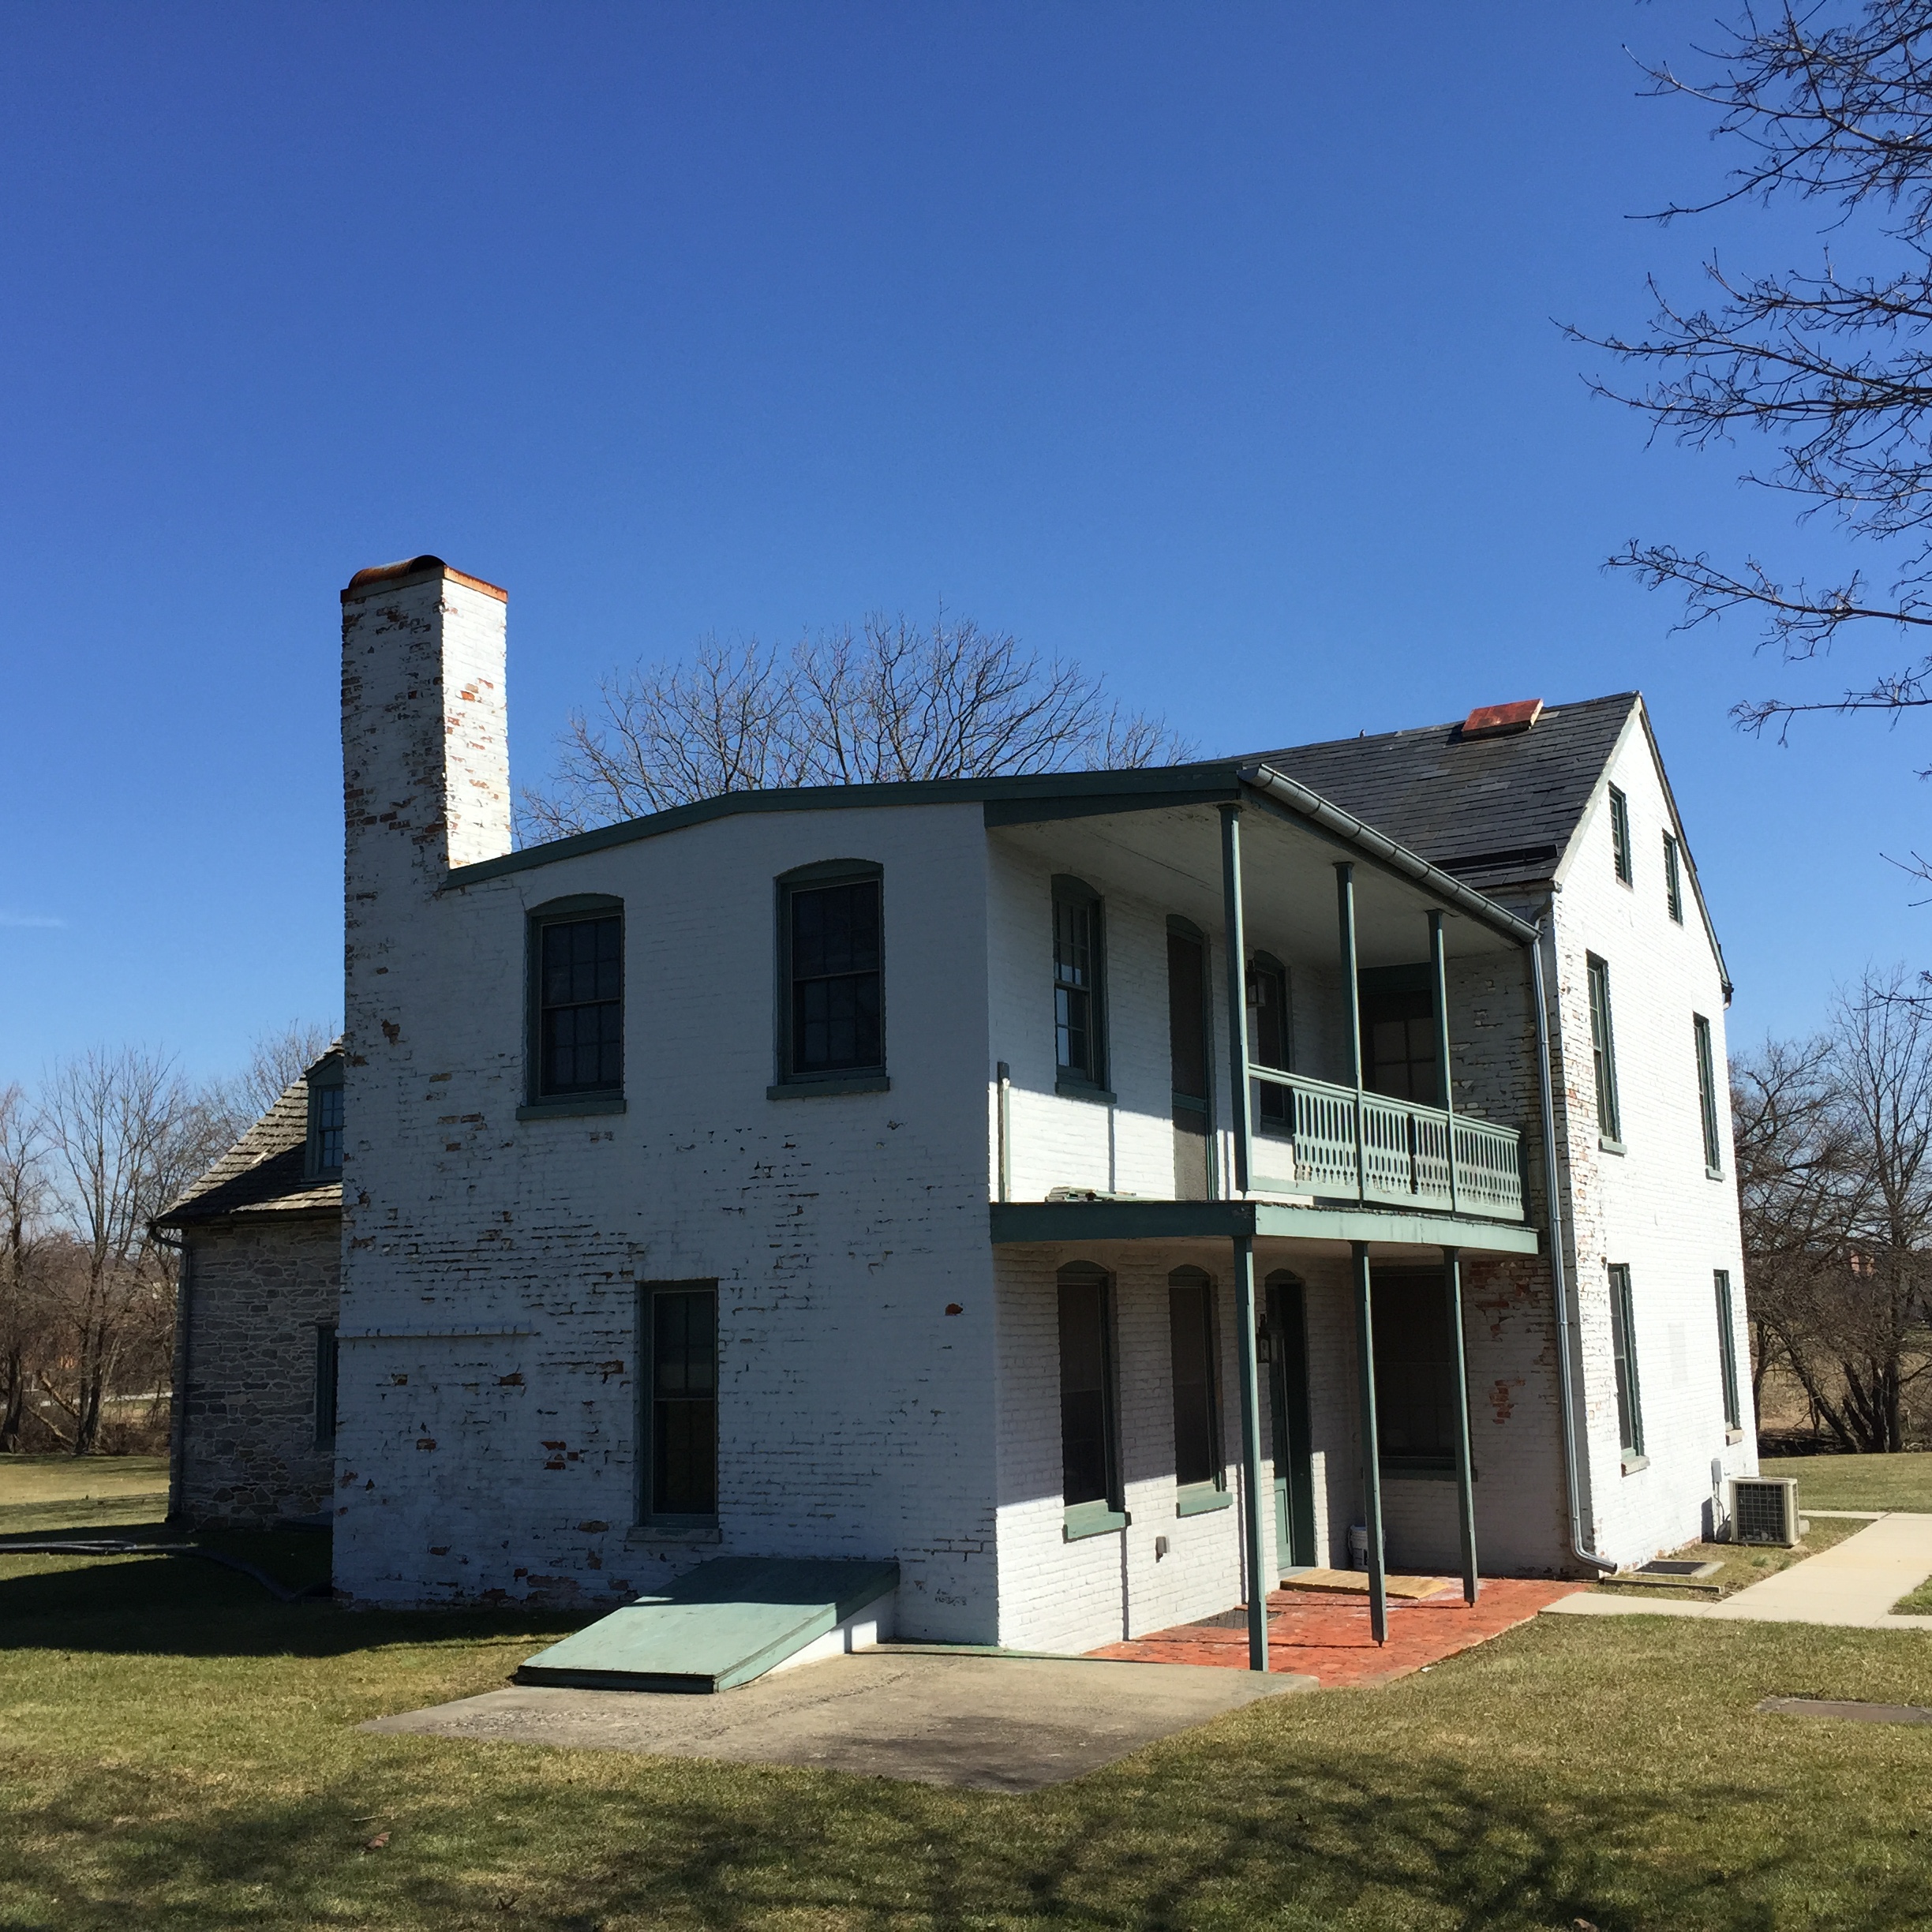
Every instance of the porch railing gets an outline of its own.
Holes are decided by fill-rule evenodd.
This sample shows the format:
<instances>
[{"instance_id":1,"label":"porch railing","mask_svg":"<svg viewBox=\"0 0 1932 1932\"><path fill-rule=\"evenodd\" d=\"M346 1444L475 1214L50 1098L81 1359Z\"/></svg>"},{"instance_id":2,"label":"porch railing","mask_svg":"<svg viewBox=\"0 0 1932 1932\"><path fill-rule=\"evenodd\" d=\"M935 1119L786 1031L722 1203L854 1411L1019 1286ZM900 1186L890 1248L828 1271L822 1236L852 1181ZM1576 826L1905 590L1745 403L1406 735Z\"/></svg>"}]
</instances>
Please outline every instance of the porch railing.
<instances>
[{"instance_id":1,"label":"porch railing","mask_svg":"<svg viewBox=\"0 0 1932 1932\"><path fill-rule=\"evenodd\" d=\"M1288 1095L1286 1106L1258 1110L1261 1129L1253 1145L1258 1181L1275 1178L1269 1155L1277 1148L1293 1163L1292 1185L1319 1195L1464 1211L1489 1218L1522 1220L1524 1214L1518 1133L1513 1129L1370 1092L1358 1096L1354 1090L1268 1068L1249 1065L1250 1080ZM1288 1133L1267 1131L1272 1120Z\"/></svg>"}]
</instances>

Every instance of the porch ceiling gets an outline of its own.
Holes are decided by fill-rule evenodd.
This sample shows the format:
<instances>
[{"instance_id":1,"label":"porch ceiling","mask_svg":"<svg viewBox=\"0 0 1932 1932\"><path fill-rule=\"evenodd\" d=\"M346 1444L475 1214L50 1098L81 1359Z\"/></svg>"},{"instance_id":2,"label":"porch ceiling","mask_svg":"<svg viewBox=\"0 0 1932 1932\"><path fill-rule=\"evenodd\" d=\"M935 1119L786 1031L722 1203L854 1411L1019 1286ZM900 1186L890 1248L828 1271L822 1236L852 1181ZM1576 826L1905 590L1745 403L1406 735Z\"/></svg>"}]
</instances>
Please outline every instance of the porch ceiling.
<instances>
[{"instance_id":1,"label":"porch ceiling","mask_svg":"<svg viewBox=\"0 0 1932 1932\"><path fill-rule=\"evenodd\" d=\"M995 1203L990 1205L991 1239L995 1245L1093 1244L1114 1241L1223 1241L1245 1235L1256 1238L1258 1261L1272 1242L1313 1245L1345 1256L1357 1241L1370 1244L1372 1259L1398 1260L1421 1252L1432 1259L1445 1246L1473 1252L1531 1254L1539 1252L1541 1237L1534 1227L1461 1217L1348 1206L1301 1206L1254 1201L1116 1200Z\"/></svg>"},{"instance_id":2,"label":"porch ceiling","mask_svg":"<svg viewBox=\"0 0 1932 1932\"><path fill-rule=\"evenodd\" d=\"M1440 904L1419 884L1390 873L1302 825L1267 812L1247 810L1241 820L1245 918L1249 944L1294 957L1331 960L1336 944L1335 862L1354 856L1357 955L1363 967L1415 963L1428 957L1427 912ZM1213 806L1194 805L1000 827L990 835L1021 848L1053 868L1136 895L1215 933L1223 923L1219 814ZM1470 917L1446 907L1445 945L1451 957L1515 951L1515 942Z\"/></svg>"}]
</instances>

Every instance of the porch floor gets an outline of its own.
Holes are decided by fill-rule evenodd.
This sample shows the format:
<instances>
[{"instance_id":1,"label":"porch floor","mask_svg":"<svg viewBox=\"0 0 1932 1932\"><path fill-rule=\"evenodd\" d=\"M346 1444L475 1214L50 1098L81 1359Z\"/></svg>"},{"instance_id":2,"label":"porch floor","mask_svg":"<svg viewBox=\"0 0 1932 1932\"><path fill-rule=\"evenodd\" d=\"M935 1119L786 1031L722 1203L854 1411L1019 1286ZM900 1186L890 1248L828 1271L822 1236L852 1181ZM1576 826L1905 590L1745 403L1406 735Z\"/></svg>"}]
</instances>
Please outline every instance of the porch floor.
<instances>
[{"instance_id":1,"label":"porch floor","mask_svg":"<svg viewBox=\"0 0 1932 1932\"><path fill-rule=\"evenodd\" d=\"M1380 1648L1373 1642L1366 1596L1347 1597L1286 1588L1269 1596L1269 1671L1312 1676L1324 1688L1368 1687L1399 1678L1488 1639L1528 1620L1552 1604L1589 1586L1584 1582L1485 1578L1476 1607L1465 1605L1460 1589L1420 1601L1391 1601L1388 1642ZM1247 1668L1247 1630L1208 1623L1180 1626L1090 1652L1099 1658Z\"/></svg>"}]
</instances>

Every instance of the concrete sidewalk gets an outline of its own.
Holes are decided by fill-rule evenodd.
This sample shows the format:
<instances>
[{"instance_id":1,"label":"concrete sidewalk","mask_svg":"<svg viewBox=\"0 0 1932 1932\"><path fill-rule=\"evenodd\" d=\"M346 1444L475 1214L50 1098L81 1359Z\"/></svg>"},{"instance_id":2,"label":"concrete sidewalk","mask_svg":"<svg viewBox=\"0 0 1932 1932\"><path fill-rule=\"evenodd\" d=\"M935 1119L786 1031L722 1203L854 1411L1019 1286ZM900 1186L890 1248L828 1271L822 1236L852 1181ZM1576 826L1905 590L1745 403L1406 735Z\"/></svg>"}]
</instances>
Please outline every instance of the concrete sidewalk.
<instances>
[{"instance_id":1,"label":"concrete sidewalk","mask_svg":"<svg viewBox=\"0 0 1932 1932\"><path fill-rule=\"evenodd\" d=\"M1722 1620L1793 1623L1890 1631L1932 1630L1932 1615L1892 1616L1889 1606L1932 1575L1932 1515L1890 1513L1832 1548L1721 1601L1707 1603L1661 1601L1581 1593L1551 1604L1547 1613L1594 1616L1652 1615Z\"/></svg>"}]
</instances>

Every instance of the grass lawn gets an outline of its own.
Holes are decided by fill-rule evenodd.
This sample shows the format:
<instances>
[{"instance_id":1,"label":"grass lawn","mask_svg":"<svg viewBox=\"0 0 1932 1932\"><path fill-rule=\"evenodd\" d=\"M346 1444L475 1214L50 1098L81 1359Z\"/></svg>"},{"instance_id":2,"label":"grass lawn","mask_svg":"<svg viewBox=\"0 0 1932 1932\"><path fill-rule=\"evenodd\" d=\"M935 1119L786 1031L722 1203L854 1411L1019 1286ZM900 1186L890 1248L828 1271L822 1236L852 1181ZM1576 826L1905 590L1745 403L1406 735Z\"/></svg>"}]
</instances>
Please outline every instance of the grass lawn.
<instances>
[{"instance_id":1,"label":"grass lawn","mask_svg":"<svg viewBox=\"0 0 1932 1932\"><path fill-rule=\"evenodd\" d=\"M1801 1512L1806 1508L1932 1512L1932 1451L1863 1455L1825 1455L1762 1458L1760 1469L1765 1476L1797 1477Z\"/></svg>"},{"instance_id":2,"label":"grass lawn","mask_svg":"<svg viewBox=\"0 0 1932 1932\"><path fill-rule=\"evenodd\" d=\"M1756 1716L1751 1706L1772 1693L1932 1703L1932 1650L1922 1635L1634 1619L1548 1618L1385 1690L1324 1693L1262 1703L1063 1787L1025 1798L946 1791L818 1773L358 1733L361 1719L489 1688L564 1624L550 1616L351 1614L320 1603L282 1606L242 1578L182 1559L0 1558L0 1929L215 1928L721 1928L753 1932L1054 1926L1113 1932L1138 1928L1556 1930L1583 1918L1605 1932L1932 1926L1932 1732ZM323 1538L249 1538L257 1561L298 1581Z\"/></svg>"},{"instance_id":3,"label":"grass lawn","mask_svg":"<svg viewBox=\"0 0 1932 1932\"><path fill-rule=\"evenodd\" d=\"M152 1495L165 1498L168 1484L168 1462L166 1456L88 1457L10 1455L0 1457L0 1507Z\"/></svg>"}]
</instances>

